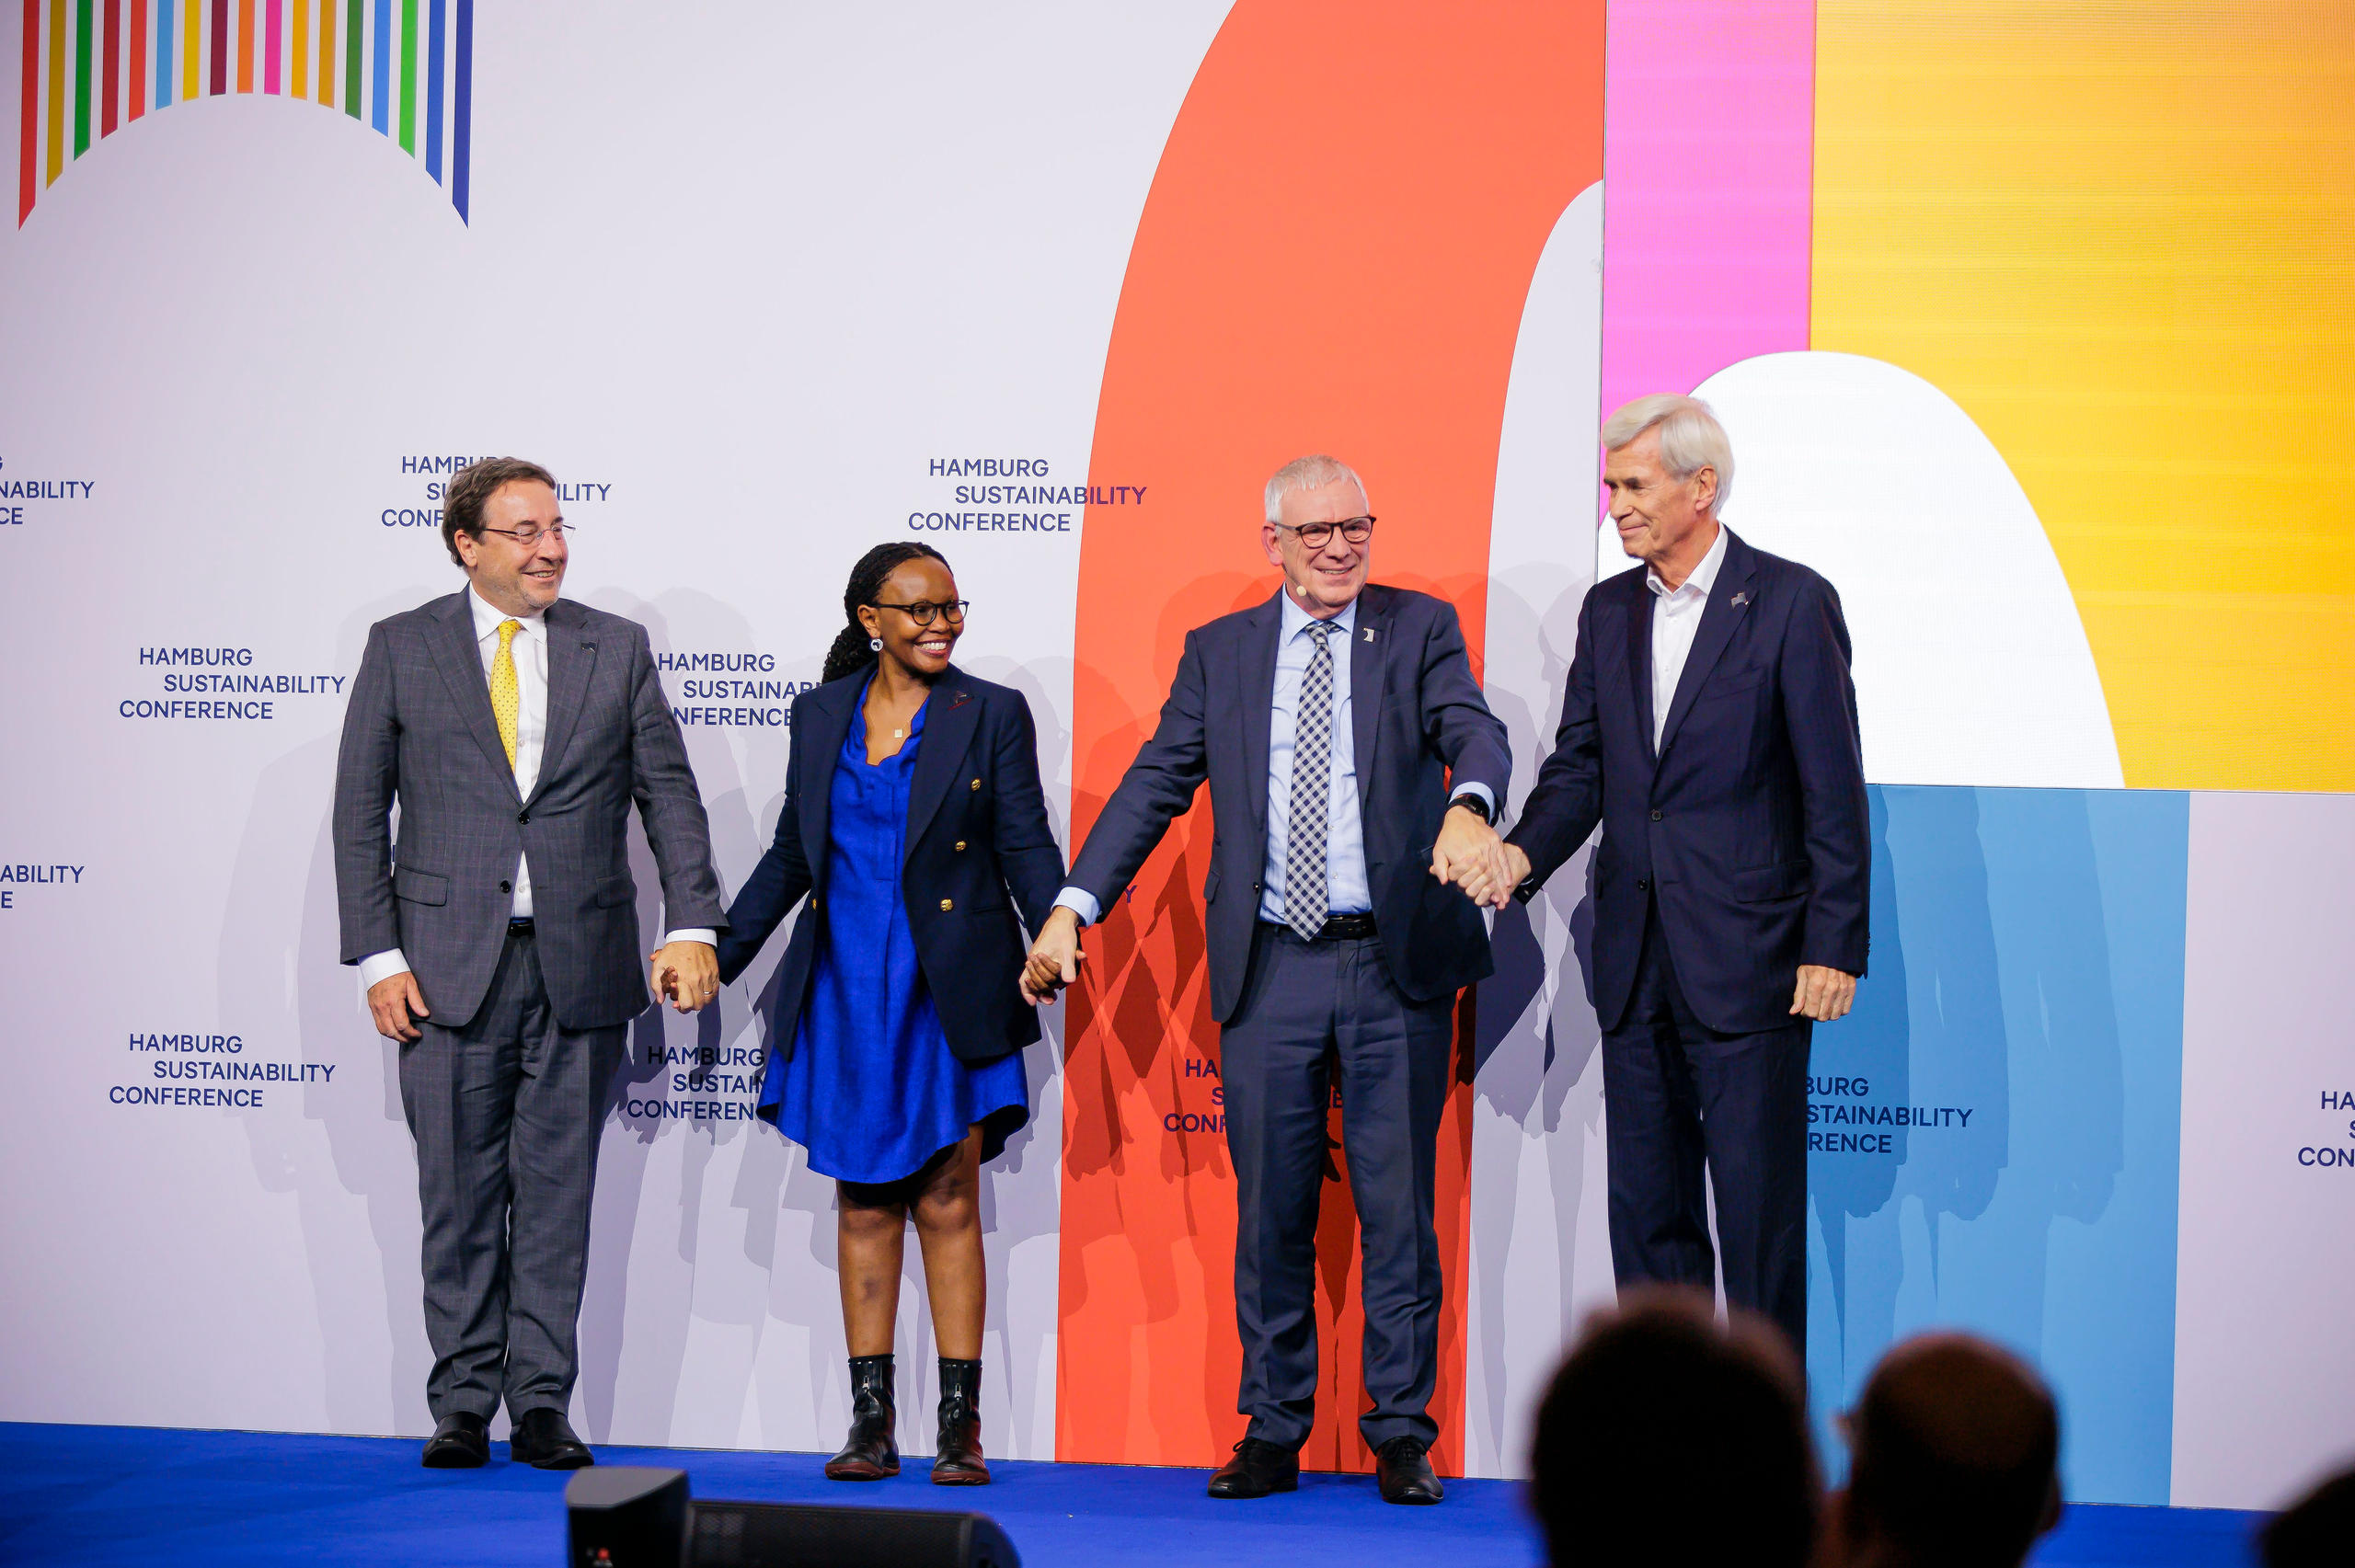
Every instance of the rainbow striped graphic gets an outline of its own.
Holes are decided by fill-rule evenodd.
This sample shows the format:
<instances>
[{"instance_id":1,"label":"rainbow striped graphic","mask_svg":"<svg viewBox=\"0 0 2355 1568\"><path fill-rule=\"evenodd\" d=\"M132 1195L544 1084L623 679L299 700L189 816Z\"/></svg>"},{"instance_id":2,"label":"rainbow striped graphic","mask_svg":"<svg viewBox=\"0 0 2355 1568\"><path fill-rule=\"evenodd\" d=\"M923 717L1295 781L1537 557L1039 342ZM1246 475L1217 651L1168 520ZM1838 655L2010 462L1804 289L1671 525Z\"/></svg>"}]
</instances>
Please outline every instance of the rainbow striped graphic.
<instances>
[{"instance_id":1,"label":"rainbow striped graphic","mask_svg":"<svg viewBox=\"0 0 2355 1568\"><path fill-rule=\"evenodd\" d=\"M40 193L98 139L155 109L235 91L301 99L363 121L417 157L419 118L423 120L422 163L435 182L444 184L462 222L468 218L474 0L23 0L18 220L21 228Z\"/></svg>"}]
</instances>

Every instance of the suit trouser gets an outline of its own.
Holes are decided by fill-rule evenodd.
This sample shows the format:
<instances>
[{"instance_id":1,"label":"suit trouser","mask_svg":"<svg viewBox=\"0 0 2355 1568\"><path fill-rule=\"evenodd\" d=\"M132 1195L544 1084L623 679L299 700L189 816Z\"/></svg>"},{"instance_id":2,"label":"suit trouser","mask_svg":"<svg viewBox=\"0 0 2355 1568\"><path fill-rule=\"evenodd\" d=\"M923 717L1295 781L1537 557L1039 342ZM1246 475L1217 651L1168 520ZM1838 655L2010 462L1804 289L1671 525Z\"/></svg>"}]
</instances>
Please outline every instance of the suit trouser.
<instances>
[{"instance_id":1,"label":"suit trouser","mask_svg":"<svg viewBox=\"0 0 2355 1568\"><path fill-rule=\"evenodd\" d=\"M1802 1016L1787 1025L1756 1033L1729 1034L1708 1029L1694 1019L1678 983L1656 909L1648 915L1634 992L1620 1025L1603 1036L1608 1167L1608 1218L1615 1278L1621 1286L1658 1281L1714 1290L1716 1266L1702 1183L1705 1166L1713 1189L1727 1299L1733 1304L1762 1313L1781 1327L1802 1354L1806 1342L1807 1075L1812 1024Z\"/></svg>"},{"instance_id":2,"label":"suit trouser","mask_svg":"<svg viewBox=\"0 0 2355 1568\"><path fill-rule=\"evenodd\" d=\"M540 1407L568 1410L577 1370L577 1322L585 1274L593 1173L610 1086L625 1052L626 1025L571 1032L557 1025L545 990L534 936L527 930L510 933L484 1002L465 1027L453 1029L422 1020L422 1038L401 1047L399 1074L403 1103L419 1159L425 1324L435 1359L428 1385L429 1407L436 1421L456 1412L489 1418L503 1399L512 1417Z\"/></svg>"},{"instance_id":3,"label":"suit trouser","mask_svg":"<svg viewBox=\"0 0 2355 1568\"><path fill-rule=\"evenodd\" d=\"M1442 1279L1433 1220L1436 1138L1448 1088L1453 999L1426 1004L1409 1001L1392 981L1376 939L1304 942L1288 929L1261 922L1254 938L1250 970L1237 1013L1222 1030L1221 1066L1226 1135L1237 1181L1236 1316L1244 1359L1237 1408L1250 1418L1248 1435L1297 1448L1312 1428L1318 1377L1315 1300L1315 1245L1332 1086L1338 1084L1343 1105L1343 1146L1362 1241L1363 1384L1373 1404L1359 1423L1372 1447L1406 1434L1430 1444L1439 1430L1426 1410L1434 1389Z\"/></svg>"}]
</instances>

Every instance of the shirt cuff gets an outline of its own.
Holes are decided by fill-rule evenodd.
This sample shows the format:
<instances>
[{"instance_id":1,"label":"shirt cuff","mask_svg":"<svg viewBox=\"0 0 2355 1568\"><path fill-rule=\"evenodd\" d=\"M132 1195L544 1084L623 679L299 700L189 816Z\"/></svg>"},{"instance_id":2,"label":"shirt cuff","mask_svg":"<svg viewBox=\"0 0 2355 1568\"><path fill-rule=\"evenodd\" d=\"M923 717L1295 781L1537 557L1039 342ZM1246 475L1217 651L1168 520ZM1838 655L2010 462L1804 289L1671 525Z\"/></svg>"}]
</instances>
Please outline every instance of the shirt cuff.
<instances>
[{"instance_id":1,"label":"shirt cuff","mask_svg":"<svg viewBox=\"0 0 2355 1568\"><path fill-rule=\"evenodd\" d=\"M684 928L667 933L664 943L693 942L717 947L717 933L715 929L700 928Z\"/></svg>"},{"instance_id":2,"label":"shirt cuff","mask_svg":"<svg viewBox=\"0 0 2355 1568\"><path fill-rule=\"evenodd\" d=\"M1485 783L1475 781L1466 781L1456 785L1452 791L1449 797L1450 802L1463 795L1470 795L1478 797L1488 809L1489 819L1492 824L1496 821L1498 815L1496 795L1492 788Z\"/></svg>"},{"instance_id":3,"label":"shirt cuff","mask_svg":"<svg viewBox=\"0 0 2355 1568\"><path fill-rule=\"evenodd\" d=\"M1097 899L1084 889L1074 887L1066 887L1058 894L1055 906L1070 909L1079 916L1083 926L1092 925L1097 922L1101 912L1101 907Z\"/></svg>"},{"instance_id":4,"label":"shirt cuff","mask_svg":"<svg viewBox=\"0 0 2355 1568\"><path fill-rule=\"evenodd\" d=\"M369 956L361 960L358 967L363 990L371 990L377 984L389 978L410 970L410 966L400 950L396 948Z\"/></svg>"}]
</instances>

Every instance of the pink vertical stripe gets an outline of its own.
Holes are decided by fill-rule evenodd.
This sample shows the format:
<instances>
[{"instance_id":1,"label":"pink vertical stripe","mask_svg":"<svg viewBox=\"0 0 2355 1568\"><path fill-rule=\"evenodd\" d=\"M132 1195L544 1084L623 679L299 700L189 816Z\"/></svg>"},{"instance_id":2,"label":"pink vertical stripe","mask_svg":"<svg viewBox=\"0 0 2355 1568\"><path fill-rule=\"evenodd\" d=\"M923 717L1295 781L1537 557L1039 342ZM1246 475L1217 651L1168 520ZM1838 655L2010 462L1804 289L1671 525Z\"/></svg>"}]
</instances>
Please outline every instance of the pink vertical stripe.
<instances>
[{"instance_id":1,"label":"pink vertical stripe","mask_svg":"<svg viewBox=\"0 0 2355 1568\"><path fill-rule=\"evenodd\" d=\"M282 29L282 0L268 0L266 10L265 34L261 41L264 58L264 93L273 95L281 93Z\"/></svg>"},{"instance_id":2,"label":"pink vertical stripe","mask_svg":"<svg viewBox=\"0 0 2355 1568\"><path fill-rule=\"evenodd\" d=\"M1687 392L1729 364L1760 354L1805 349L1809 345L1815 18L1814 0L1615 0L1609 9L1604 160L1605 265L1601 406L1606 414L1632 397L1657 392Z\"/></svg>"},{"instance_id":3,"label":"pink vertical stripe","mask_svg":"<svg viewBox=\"0 0 2355 1568\"><path fill-rule=\"evenodd\" d=\"M35 200L38 189L40 81L41 0L23 0L23 40L20 56L21 65L19 158L19 227L23 225Z\"/></svg>"}]
</instances>

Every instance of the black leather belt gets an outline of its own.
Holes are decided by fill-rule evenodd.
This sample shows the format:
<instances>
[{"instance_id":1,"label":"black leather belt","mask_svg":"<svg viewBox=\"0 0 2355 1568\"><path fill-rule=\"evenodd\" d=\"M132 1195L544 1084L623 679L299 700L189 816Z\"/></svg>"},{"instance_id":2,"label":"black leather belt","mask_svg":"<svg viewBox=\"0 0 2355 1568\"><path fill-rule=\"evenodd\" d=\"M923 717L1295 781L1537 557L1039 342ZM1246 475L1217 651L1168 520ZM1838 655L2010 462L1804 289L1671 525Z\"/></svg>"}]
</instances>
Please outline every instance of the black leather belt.
<instances>
[{"instance_id":1,"label":"black leather belt","mask_svg":"<svg viewBox=\"0 0 2355 1568\"><path fill-rule=\"evenodd\" d=\"M511 936L532 935L534 932L534 923L532 918L511 918L508 923L508 933Z\"/></svg>"},{"instance_id":2,"label":"black leather belt","mask_svg":"<svg viewBox=\"0 0 2355 1568\"><path fill-rule=\"evenodd\" d=\"M1323 941L1371 939L1376 935L1375 918L1371 912L1329 915L1312 940ZM1281 921L1264 921L1260 922L1287 932L1292 928Z\"/></svg>"}]
</instances>

